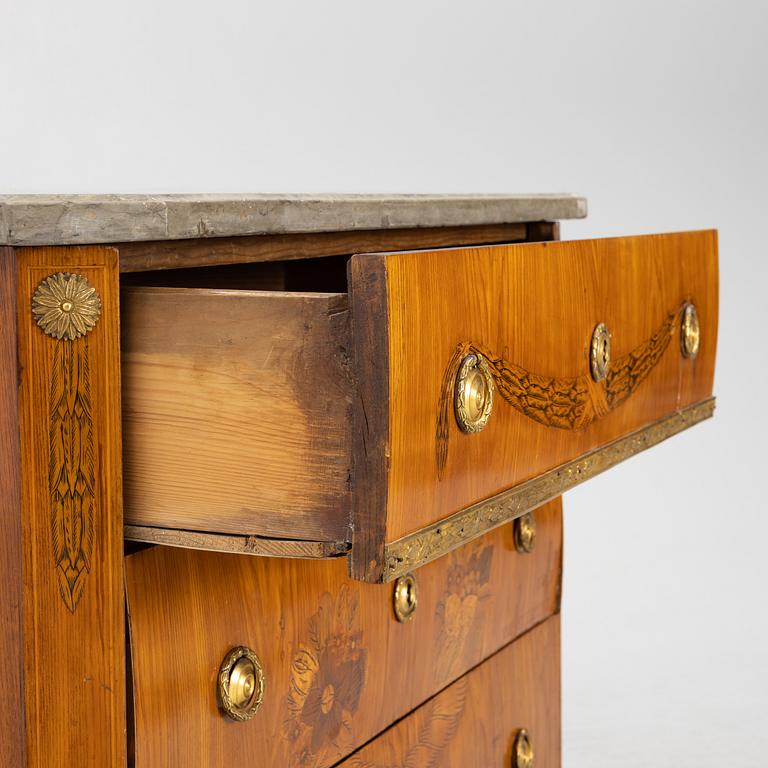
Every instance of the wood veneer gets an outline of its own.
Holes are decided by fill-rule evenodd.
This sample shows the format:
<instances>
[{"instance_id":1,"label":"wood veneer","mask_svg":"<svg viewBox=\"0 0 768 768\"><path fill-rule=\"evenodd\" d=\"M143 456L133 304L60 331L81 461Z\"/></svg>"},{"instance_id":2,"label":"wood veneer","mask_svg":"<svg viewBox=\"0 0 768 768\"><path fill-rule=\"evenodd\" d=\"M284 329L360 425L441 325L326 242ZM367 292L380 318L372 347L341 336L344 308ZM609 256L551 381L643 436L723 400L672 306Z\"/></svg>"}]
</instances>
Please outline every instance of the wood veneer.
<instances>
[{"instance_id":1,"label":"wood veneer","mask_svg":"<svg viewBox=\"0 0 768 768\"><path fill-rule=\"evenodd\" d=\"M535 768L561 768L560 655L560 617L554 616L528 632L460 679L343 762L339 768L394 768L399 765L414 768L463 768L470 766L489 768L516 768L512 758L515 736L525 727L533 746Z\"/></svg>"},{"instance_id":2,"label":"wood veneer","mask_svg":"<svg viewBox=\"0 0 768 768\"><path fill-rule=\"evenodd\" d=\"M20 621L9 639L3 628L3 650L10 667L17 667L21 650L23 677L7 672L3 717L15 730L1 732L0 743L14 761L2 764L27 766L120 765L125 764L125 695L119 369L119 303L117 251L100 247L40 248L16 250L16 260L2 259L4 334L9 306L16 310L18 367L13 364L13 350L2 346L3 471L11 471L7 486L4 478L3 538L8 537L1 564L3 585L23 583L22 597L9 595L9 607ZM59 271L84 275L101 295L102 317L86 338L66 342L53 339L36 326L31 311L33 294L42 280ZM18 410L8 385L18 383ZM15 300L7 292L15 284ZM80 361L69 367L73 355Z\"/></svg>"},{"instance_id":3,"label":"wood veneer","mask_svg":"<svg viewBox=\"0 0 768 768\"><path fill-rule=\"evenodd\" d=\"M3 659L0 669L0 691L4 701L0 709L0 766L23 766L26 759L26 740L24 716L24 701L23 666L24 662L21 506L20 471L20 442L17 388L19 372L16 339L16 254L12 248L0 248L0 490L0 626L0 643Z\"/></svg>"},{"instance_id":4,"label":"wood veneer","mask_svg":"<svg viewBox=\"0 0 768 768\"><path fill-rule=\"evenodd\" d=\"M438 522L460 510L547 471L612 440L711 396L717 333L717 245L714 231L670 235L354 256L350 264L350 291L355 372L361 381L379 388L372 400L389 403L373 438L366 441L366 453L356 452L353 479L353 573L364 578L379 578L381 516L385 517L385 538L388 543ZM462 344L471 343L497 359L500 370L508 365L528 378L511 385L515 408L497 392L493 415L483 433L466 435L458 430L449 399L446 435L447 459L441 472L439 461L439 422L447 369ZM546 398L546 377L581 377L594 420L557 426L542 423L538 403ZM627 389L611 407L602 389L589 379L589 345L596 323L605 322L613 335L613 364L619 371L624 357L630 373L617 383ZM679 341L679 309L686 300L695 302L701 323L701 347L695 360L681 357ZM378 514L378 528L373 539L365 528ZM358 411L358 431L370 413ZM555 417L562 405L552 394ZM377 332L355 326L372 323ZM644 344L662 354L646 354ZM357 286L375 286L374 290L358 291Z\"/></svg>"},{"instance_id":5,"label":"wood veneer","mask_svg":"<svg viewBox=\"0 0 768 768\"><path fill-rule=\"evenodd\" d=\"M418 571L419 603L413 619L401 625L393 616L393 587L349 580L343 560L312 561L274 559L157 547L128 556L126 562L135 710L136 768L188 765L228 766L254 754L262 765L326 767L334 763L558 608L561 548L561 505L558 499L537 511L538 534L535 551L524 555L516 552L511 526L505 526ZM237 644L251 646L261 658L267 680L263 706L249 723L231 723L216 709L215 676L224 655Z\"/></svg>"}]
</instances>

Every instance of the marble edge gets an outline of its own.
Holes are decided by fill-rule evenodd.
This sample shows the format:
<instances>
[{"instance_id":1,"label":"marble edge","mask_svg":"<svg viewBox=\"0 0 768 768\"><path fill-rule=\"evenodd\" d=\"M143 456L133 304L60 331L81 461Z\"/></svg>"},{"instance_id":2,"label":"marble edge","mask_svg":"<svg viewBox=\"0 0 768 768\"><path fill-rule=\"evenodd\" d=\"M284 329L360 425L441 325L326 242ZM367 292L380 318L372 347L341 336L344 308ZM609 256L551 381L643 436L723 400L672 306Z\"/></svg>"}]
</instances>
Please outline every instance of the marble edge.
<instances>
[{"instance_id":1,"label":"marble edge","mask_svg":"<svg viewBox=\"0 0 768 768\"><path fill-rule=\"evenodd\" d=\"M586 198L570 194L482 195L212 195L0 195L0 245L24 246L88 244L217 237L382 229L485 225L544 220L578 219L587 216Z\"/></svg>"}]
</instances>

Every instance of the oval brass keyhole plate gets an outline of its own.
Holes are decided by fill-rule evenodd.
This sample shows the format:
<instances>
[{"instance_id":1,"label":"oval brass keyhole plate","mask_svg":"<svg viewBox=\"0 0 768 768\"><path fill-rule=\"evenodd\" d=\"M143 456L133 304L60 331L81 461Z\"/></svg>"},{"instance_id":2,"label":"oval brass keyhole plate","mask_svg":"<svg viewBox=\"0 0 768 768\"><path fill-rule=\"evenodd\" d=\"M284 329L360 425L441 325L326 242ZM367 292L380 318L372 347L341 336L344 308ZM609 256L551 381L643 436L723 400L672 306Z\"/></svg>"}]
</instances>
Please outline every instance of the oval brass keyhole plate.
<instances>
[{"instance_id":1,"label":"oval brass keyhole plate","mask_svg":"<svg viewBox=\"0 0 768 768\"><path fill-rule=\"evenodd\" d=\"M535 547L536 529L535 521L533 513L526 513L514 521L514 533L515 545L518 552L523 553L531 553Z\"/></svg>"},{"instance_id":2,"label":"oval brass keyhole plate","mask_svg":"<svg viewBox=\"0 0 768 768\"><path fill-rule=\"evenodd\" d=\"M681 326L681 351L684 358L694 358L697 356L700 344L700 325L697 311L694 304L689 303L683 308Z\"/></svg>"},{"instance_id":3,"label":"oval brass keyhole plate","mask_svg":"<svg viewBox=\"0 0 768 768\"><path fill-rule=\"evenodd\" d=\"M484 429L492 412L494 392L493 378L486 360L481 355L469 354L461 361L456 379L455 394L455 407L456 417L459 427L466 433L476 433Z\"/></svg>"},{"instance_id":4,"label":"oval brass keyhole plate","mask_svg":"<svg viewBox=\"0 0 768 768\"><path fill-rule=\"evenodd\" d=\"M526 729L520 729L515 738L513 746L513 761L512 759L513 768L533 768L534 764L534 755L532 742L529 734Z\"/></svg>"},{"instance_id":5,"label":"oval brass keyhole plate","mask_svg":"<svg viewBox=\"0 0 768 768\"><path fill-rule=\"evenodd\" d=\"M412 574L407 574L398 578L395 583L394 594L394 611L397 619L401 622L405 622L411 619L416 610L418 602L418 590L415 576Z\"/></svg>"},{"instance_id":6,"label":"oval brass keyhole plate","mask_svg":"<svg viewBox=\"0 0 768 768\"><path fill-rule=\"evenodd\" d=\"M606 325L602 323L598 323L593 332L591 340L590 355L590 368L592 377L596 382L600 382L605 378L610 364L611 356L611 335Z\"/></svg>"},{"instance_id":7,"label":"oval brass keyhole plate","mask_svg":"<svg viewBox=\"0 0 768 768\"><path fill-rule=\"evenodd\" d=\"M261 663L254 651L244 646L237 646L227 654L221 664L218 677L218 700L220 708L231 718L238 721L248 721L255 715L262 703L265 683Z\"/></svg>"}]
</instances>

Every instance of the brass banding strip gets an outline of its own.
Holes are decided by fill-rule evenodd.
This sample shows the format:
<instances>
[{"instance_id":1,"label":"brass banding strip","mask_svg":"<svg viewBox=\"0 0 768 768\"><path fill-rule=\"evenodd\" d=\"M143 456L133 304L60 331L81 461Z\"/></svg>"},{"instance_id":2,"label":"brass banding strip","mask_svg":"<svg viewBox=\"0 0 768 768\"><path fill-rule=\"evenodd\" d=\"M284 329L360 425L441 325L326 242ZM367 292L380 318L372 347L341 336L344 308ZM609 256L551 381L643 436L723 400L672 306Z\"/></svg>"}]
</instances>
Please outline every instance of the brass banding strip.
<instances>
[{"instance_id":1,"label":"brass banding strip","mask_svg":"<svg viewBox=\"0 0 768 768\"><path fill-rule=\"evenodd\" d=\"M456 513L440 522L391 543L385 545L383 581L390 581L431 561L498 526L522 516L579 484L713 415L716 398L710 398L685 408L598 448L543 474Z\"/></svg>"}]
</instances>

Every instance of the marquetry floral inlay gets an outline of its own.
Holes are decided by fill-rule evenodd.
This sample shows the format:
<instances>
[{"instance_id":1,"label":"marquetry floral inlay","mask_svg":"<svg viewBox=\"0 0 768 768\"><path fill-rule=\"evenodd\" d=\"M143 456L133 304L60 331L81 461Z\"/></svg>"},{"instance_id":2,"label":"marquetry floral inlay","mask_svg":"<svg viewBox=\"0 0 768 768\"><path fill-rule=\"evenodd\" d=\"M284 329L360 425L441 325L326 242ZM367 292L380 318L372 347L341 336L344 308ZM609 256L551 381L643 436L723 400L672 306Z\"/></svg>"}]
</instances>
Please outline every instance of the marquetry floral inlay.
<instances>
[{"instance_id":1,"label":"marquetry floral inlay","mask_svg":"<svg viewBox=\"0 0 768 768\"><path fill-rule=\"evenodd\" d=\"M318 609L308 622L308 643L300 645L292 663L289 691L285 703L286 714L283 725L283 734L295 745L292 765L303 768L333 762L353 747L352 718L359 705L366 673L367 651L362 645L362 632L357 625L358 595L344 586L335 598L329 592L323 595Z\"/></svg>"},{"instance_id":2,"label":"marquetry floral inlay","mask_svg":"<svg viewBox=\"0 0 768 768\"><path fill-rule=\"evenodd\" d=\"M96 290L84 276L67 273L56 273L43 280L39 285L33 297L32 312L37 323L47 335L60 340L73 340L83 336L95 327L100 315L101 307L101 300Z\"/></svg>"},{"instance_id":3,"label":"marquetry floral inlay","mask_svg":"<svg viewBox=\"0 0 768 768\"><path fill-rule=\"evenodd\" d=\"M442 682L450 679L457 671L473 640L480 636L476 631L473 635L481 603L488 596L486 587L489 582L494 549L493 545L482 546L476 542L450 554L451 562L448 569L446 589L436 609L439 626L438 641L434 661L435 681Z\"/></svg>"}]
</instances>

